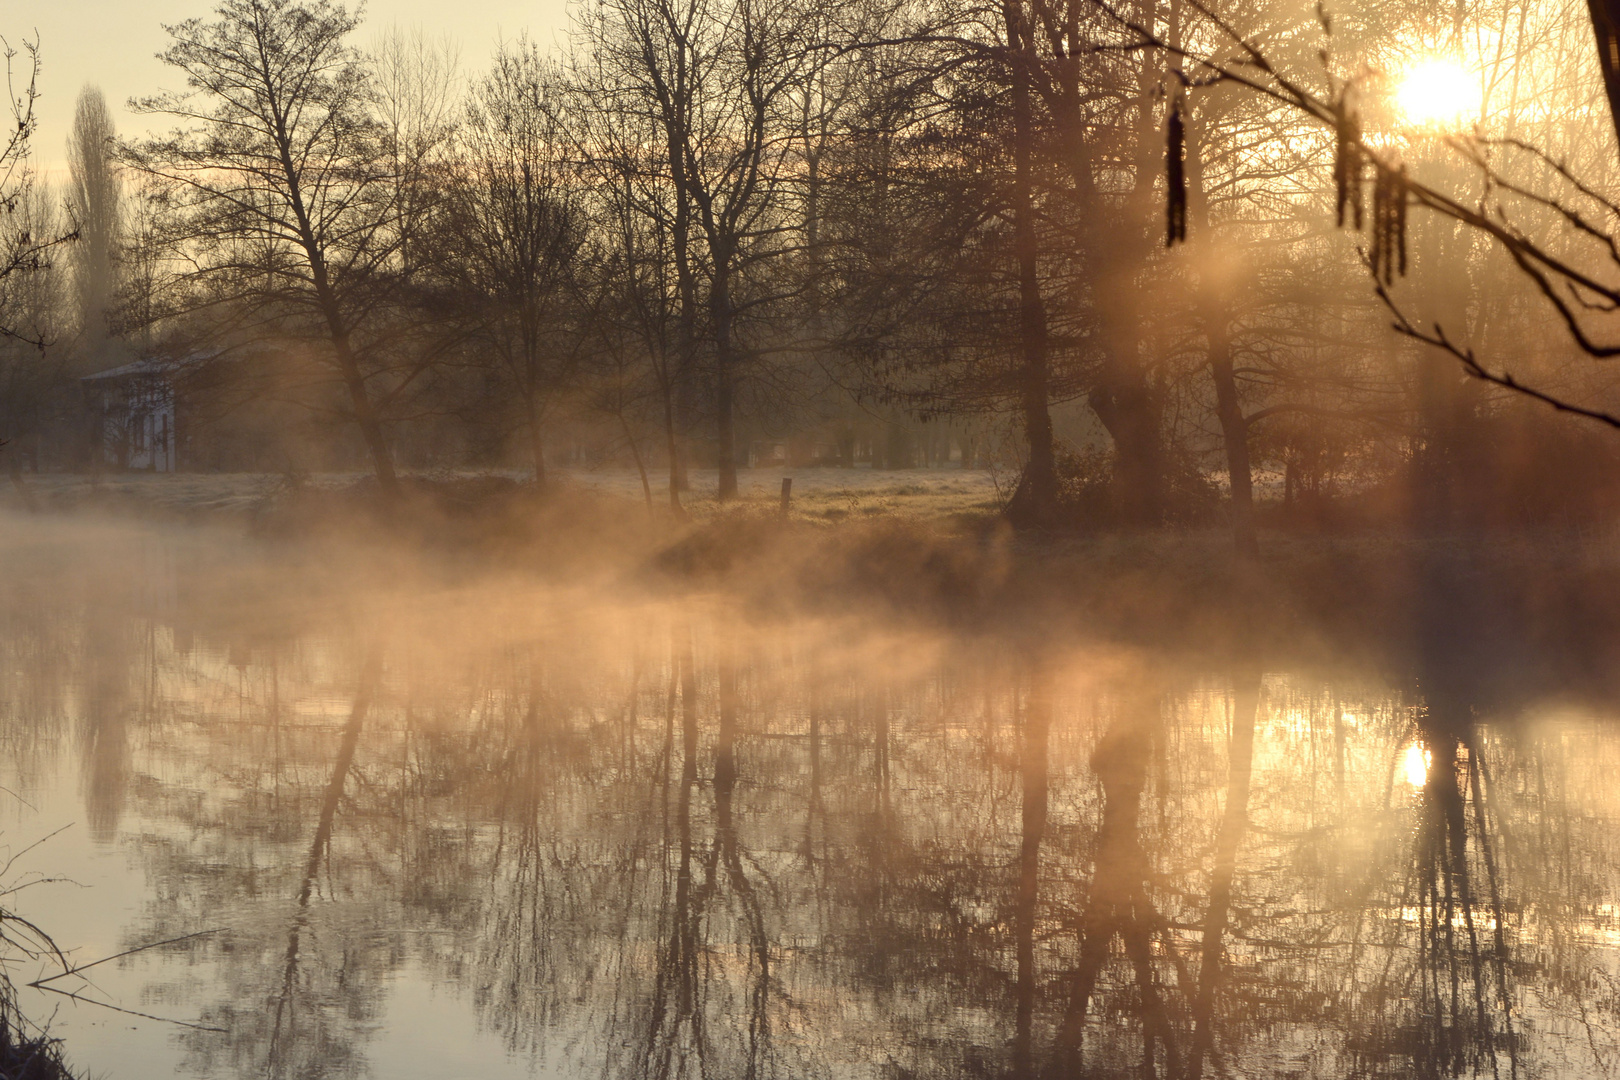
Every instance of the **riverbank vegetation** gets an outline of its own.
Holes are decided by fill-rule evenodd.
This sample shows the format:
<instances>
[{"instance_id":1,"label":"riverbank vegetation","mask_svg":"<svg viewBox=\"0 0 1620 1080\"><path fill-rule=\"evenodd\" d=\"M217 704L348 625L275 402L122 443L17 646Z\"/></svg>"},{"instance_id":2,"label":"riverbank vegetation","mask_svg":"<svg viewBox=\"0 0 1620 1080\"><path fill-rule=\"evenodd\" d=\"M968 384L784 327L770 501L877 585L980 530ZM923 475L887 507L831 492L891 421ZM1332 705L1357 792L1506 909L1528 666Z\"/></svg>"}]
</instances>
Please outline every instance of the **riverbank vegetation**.
<instances>
[{"instance_id":1,"label":"riverbank vegetation","mask_svg":"<svg viewBox=\"0 0 1620 1080\"><path fill-rule=\"evenodd\" d=\"M56 192L31 169L33 50L13 55L16 125L0 169L9 261L0 282L0 437L13 474L254 471L293 476L365 469L381 500L400 500L420 473L519 472L538 490L583 465L621 469L643 501L677 516L744 497L750 470L778 465L804 472L948 468L995 475L995 508L1020 528L1051 532L1226 527L1247 554L1267 527L1443 533L1612 521L1620 509L1620 449L1599 425L1615 393L1600 366L1608 195L1620 179L1590 25L1552 0L1477 6L1454 18L1402 0L1369 0L1332 13L1247 5L880 3L869 0L620 0L579 11L561 51L517 39L462 68L450 46L401 32L369 37L357 14L325 0L228 0L168 29L169 88L133 103L158 134L118 133L97 90L85 88L70 145L68 189Z\"/></svg>"}]
</instances>

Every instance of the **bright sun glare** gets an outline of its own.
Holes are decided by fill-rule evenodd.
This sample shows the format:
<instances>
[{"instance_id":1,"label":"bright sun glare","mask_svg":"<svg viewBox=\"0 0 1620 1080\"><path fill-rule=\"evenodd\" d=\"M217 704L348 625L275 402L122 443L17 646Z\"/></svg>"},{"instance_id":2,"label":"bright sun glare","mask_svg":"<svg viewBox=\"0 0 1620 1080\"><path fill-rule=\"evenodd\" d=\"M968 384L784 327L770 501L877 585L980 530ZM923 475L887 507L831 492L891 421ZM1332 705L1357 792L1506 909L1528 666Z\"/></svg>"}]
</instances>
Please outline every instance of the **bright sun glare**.
<instances>
[{"instance_id":1,"label":"bright sun glare","mask_svg":"<svg viewBox=\"0 0 1620 1080\"><path fill-rule=\"evenodd\" d=\"M1426 783L1431 762L1431 754L1421 744L1413 743L1406 748L1403 763L1403 770L1406 783L1415 788L1422 787Z\"/></svg>"},{"instance_id":2,"label":"bright sun glare","mask_svg":"<svg viewBox=\"0 0 1620 1080\"><path fill-rule=\"evenodd\" d=\"M1477 91L1472 85L1469 73L1456 61L1432 56L1417 63L1406 71L1397 83L1394 96L1396 105L1404 122L1413 126L1428 128L1452 128L1462 126L1474 108Z\"/></svg>"}]
</instances>

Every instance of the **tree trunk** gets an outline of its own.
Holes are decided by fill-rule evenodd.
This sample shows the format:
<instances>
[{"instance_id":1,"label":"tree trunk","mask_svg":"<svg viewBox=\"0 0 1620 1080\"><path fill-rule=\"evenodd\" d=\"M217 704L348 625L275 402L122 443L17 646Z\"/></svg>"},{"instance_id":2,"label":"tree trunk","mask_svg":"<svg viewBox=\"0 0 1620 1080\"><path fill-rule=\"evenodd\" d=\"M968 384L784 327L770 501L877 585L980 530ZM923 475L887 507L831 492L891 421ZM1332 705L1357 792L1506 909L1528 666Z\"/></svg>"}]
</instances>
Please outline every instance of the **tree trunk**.
<instances>
[{"instance_id":1,"label":"tree trunk","mask_svg":"<svg viewBox=\"0 0 1620 1080\"><path fill-rule=\"evenodd\" d=\"M716 349L716 380L715 397L718 444L718 467L719 473L717 497L722 502L737 498L738 488L734 408L732 317L727 274L720 264L726 256L716 253L717 266L711 301L711 313L713 318Z\"/></svg>"},{"instance_id":2,"label":"tree trunk","mask_svg":"<svg viewBox=\"0 0 1620 1080\"><path fill-rule=\"evenodd\" d=\"M1021 370L1020 379L1020 402L1029 456L1025 474L1027 506L1019 509L1031 525L1051 525L1056 518L1057 482L1052 429L1048 403L1049 385L1046 314L1039 276L1039 247L1035 229L1031 171L1031 144L1034 138L1028 68L1023 60L1033 61L1033 42L1026 45L1021 6L1017 0L1004 0L1003 11L1009 44L1016 58L1011 67L1013 99L1014 178L1013 201L1015 247L1019 273Z\"/></svg>"},{"instance_id":3,"label":"tree trunk","mask_svg":"<svg viewBox=\"0 0 1620 1080\"><path fill-rule=\"evenodd\" d=\"M629 425L622 409L617 414L622 429L633 457L644 493L644 497L649 510L654 506L649 477L638 443Z\"/></svg>"},{"instance_id":4,"label":"tree trunk","mask_svg":"<svg viewBox=\"0 0 1620 1080\"><path fill-rule=\"evenodd\" d=\"M1421 453L1416 460L1416 494L1413 525L1439 533L1471 522L1470 494L1481 478L1474 474L1478 464L1477 386L1446 357L1420 354L1417 384ZM1465 340L1469 330L1468 284L1465 276L1422 281L1421 285L1424 308L1435 313L1435 322ZM1462 266L1465 236L1459 224L1438 221L1419 236L1418 266Z\"/></svg>"},{"instance_id":5,"label":"tree trunk","mask_svg":"<svg viewBox=\"0 0 1620 1080\"><path fill-rule=\"evenodd\" d=\"M669 460L669 476L668 491L671 510L677 518L685 516L680 499L680 492L686 481L679 451L679 440L676 428L673 397L666 385L664 397L664 412L666 443L666 449Z\"/></svg>"},{"instance_id":6,"label":"tree trunk","mask_svg":"<svg viewBox=\"0 0 1620 1080\"><path fill-rule=\"evenodd\" d=\"M1140 366L1138 354L1139 344L1133 327L1115 335L1116 343L1105 364L1102 379L1088 397L1089 403L1113 441L1115 453L1114 487L1117 510L1123 522L1145 526L1157 525L1163 518L1164 457L1157 405L1154 394Z\"/></svg>"},{"instance_id":7,"label":"tree trunk","mask_svg":"<svg viewBox=\"0 0 1620 1080\"><path fill-rule=\"evenodd\" d=\"M1223 435L1230 481L1232 529L1236 550L1242 556L1252 558L1258 555L1253 503L1251 462L1247 441L1248 427L1238 400L1227 324L1220 314L1212 310L1205 310L1205 330L1208 343L1210 368L1216 392L1217 412Z\"/></svg>"},{"instance_id":8,"label":"tree trunk","mask_svg":"<svg viewBox=\"0 0 1620 1080\"><path fill-rule=\"evenodd\" d=\"M316 300L333 346L339 371L350 399L355 418L371 456L380 491L386 502L394 503L398 496L398 484L391 453L350 340L351 325L342 316L325 259L325 252L317 238L302 191L301 174L294 162L295 156L291 140L278 116L274 134L290 202L297 224L300 243L308 263Z\"/></svg>"},{"instance_id":9,"label":"tree trunk","mask_svg":"<svg viewBox=\"0 0 1620 1080\"><path fill-rule=\"evenodd\" d=\"M547 481L544 447L544 433L542 423L542 410L534 394L530 392L528 406L528 427L535 488L544 491Z\"/></svg>"},{"instance_id":10,"label":"tree trunk","mask_svg":"<svg viewBox=\"0 0 1620 1080\"><path fill-rule=\"evenodd\" d=\"M1248 425L1239 400L1232 357L1230 307L1218 276L1206 271L1200 274L1199 290L1200 314L1207 345L1207 355L1216 397L1216 412L1222 431L1229 476L1231 519L1235 549L1241 557L1253 559L1258 555L1252 488L1252 467L1248 444ZM1213 253L1212 225L1204 183L1203 155L1200 146L1207 119L1202 109L1187 117L1186 138L1187 211L1199 232L1195 240L1208 259Z\"/></svg>"},{"instance_id":11,"label":"tree trunk","mask_svg":"<svg viewBox=\"0 0 1620 1080\"><path fill-rule=\"evenodd\" d=\"M685 516L680 500L680 492L684 485L684 473L681 467L680 444L676 422L676 406L672 376L668 355L660 352L658 362L654 366L662 405L664 434L668 459L668 492L671 511L677 519Z\"/></svg>"},{"instance_id":12,"label":"tree trunk","mask_svg":"<svg viewBox=\"0 0 1620 1080\"><path fill-rule=\"evenodd\" d=\"M1101 290L1106 353L1099 381L1089 396L1091 406L1114 442L1114 506L1123 522L1140 526L1161 524L1165 510L1166 464L1161 425L1162 400L1150 382L1142 355L1142 326L1153 313L1138 284L1155 251L1161 202L1155 185L1162 174L1164 141L1158 127L1154 103L1160 100L1163 71L1156 52L1141 54L1134 108L1133 186L1126 198L1124 222L1119 229L1092 237L1092 248L1101 253L1091 271ZM1134 5L1137 19L1154 20L1156 8L1145 2Z\"/></svg>"},{"instance_id":13,"label":"tree trunk","mask_svg":"<svg viewBox=\"0 0 1620 1080\"><path fill-rule=\"evenodd\" d=\"M678 123L666 121L668 133L668 154L675 190L675 203L671 238L674 251L679 305L677 323L677 359L671 391L672 403L671 441L672 505L680 515L678 492L690 489L685 457L677 451L682 433L690 433L695 387L697 340L697 282L691 256L691 197L681 145L684 136Z\"/></svg>"},{"instance_id":14,"label":"tree trunk","mask_svg":"<svg viewBox=\"0 0 1620 1080\"><path fill-rule=\"evenodd\" d=\"M332 336L341 374L350 399L355 418L373 462L375 476L384 498L391 502L398 498L399 488L391 452L379 419L376 414L365 381L354 356L346 332L335 330Z\"/></svg>"}]
</instances>

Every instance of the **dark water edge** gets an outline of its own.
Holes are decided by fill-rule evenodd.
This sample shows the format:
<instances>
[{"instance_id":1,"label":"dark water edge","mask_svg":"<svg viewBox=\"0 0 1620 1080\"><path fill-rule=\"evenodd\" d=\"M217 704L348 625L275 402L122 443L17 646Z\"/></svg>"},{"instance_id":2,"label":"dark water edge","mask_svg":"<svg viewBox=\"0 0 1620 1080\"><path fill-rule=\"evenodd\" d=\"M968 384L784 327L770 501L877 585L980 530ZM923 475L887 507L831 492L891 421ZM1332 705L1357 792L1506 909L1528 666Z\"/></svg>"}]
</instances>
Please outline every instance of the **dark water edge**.
<instances>
[{"instance_id":1,"label":"dark water edge","mask_svg":"<svg viewBox=\"0 0 1620 1080\"><path fill-rule=\"evenodd\" d=\"M1300 546L1258 580L1196 536L1037 547L991 536L929 538L893 523L804 544L759 525L718 570L643 558L572 574L453 563L371 545L268 543L207 530L55 519L7 522L1 537L4 784L42 811L8 818L7 832L71 816L113 902L81 901L76 923L102 952L210 932L127 960L98 987L110 1001L197 1027L78 1031L111 1075L443 1075L388 1053L417 1034L477 1075L782 1076L1596 1076L1615 1058L1620 893L1608 553L1599 542L1460 548L1452 542ZM969 597L926 584L961 578L984 588ZM834 542L889 557L830 559Z\"/></svg>"}]
</instances>

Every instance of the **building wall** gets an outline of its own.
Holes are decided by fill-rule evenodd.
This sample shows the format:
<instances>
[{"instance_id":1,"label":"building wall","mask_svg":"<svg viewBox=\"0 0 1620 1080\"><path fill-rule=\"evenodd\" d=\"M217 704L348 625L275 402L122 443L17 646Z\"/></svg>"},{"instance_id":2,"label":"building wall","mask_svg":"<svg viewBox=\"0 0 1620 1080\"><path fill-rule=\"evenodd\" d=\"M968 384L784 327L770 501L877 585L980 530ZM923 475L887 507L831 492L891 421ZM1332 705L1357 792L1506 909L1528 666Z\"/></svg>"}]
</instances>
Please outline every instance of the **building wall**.
<instances>
[{"instance_id":1,"label":"building wall","mask_svg":"<svg viewBox=\"0 0 1620 1080\"><path fill-rule=\"evenodd\" d=\"M175 471L178 465L175 399L172 387L165 377L136 373L126 378L98 380L87 388L87 403L92 412L92 430L99 430L98 464L120 469L166 472Z\"/></svg>"}]
</instances>

